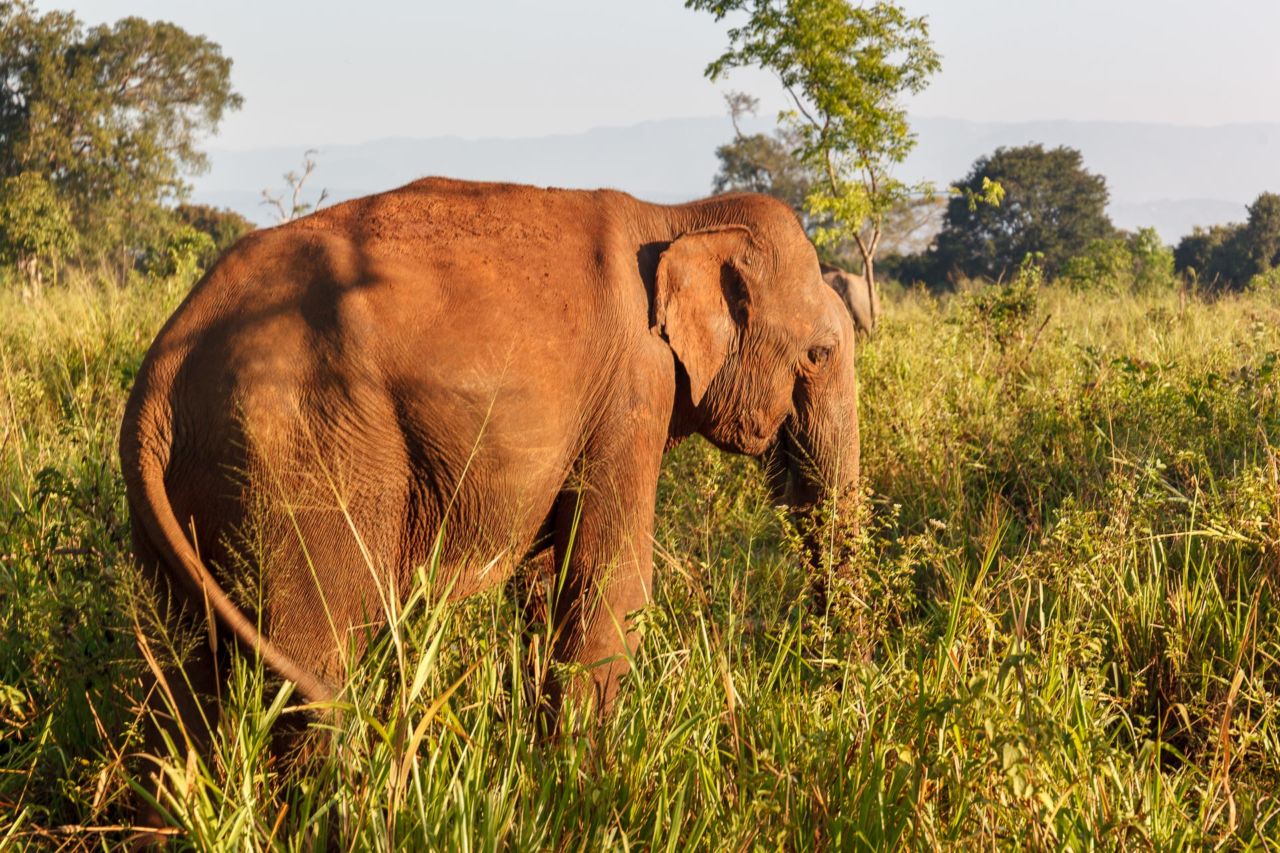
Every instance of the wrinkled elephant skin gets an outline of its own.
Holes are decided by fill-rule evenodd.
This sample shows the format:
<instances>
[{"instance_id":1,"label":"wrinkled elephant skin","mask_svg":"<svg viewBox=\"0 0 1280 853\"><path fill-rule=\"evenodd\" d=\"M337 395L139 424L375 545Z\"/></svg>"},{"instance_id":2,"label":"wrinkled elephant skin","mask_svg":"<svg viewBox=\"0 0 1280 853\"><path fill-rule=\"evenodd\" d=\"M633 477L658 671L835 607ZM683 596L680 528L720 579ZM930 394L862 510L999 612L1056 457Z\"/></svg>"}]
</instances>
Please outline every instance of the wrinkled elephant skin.
<instances>
[{"instance_id":1,"label":"wrinkled elephant skin","mask_svg":"<svg viewBox=\"0 0 1280 853\"><path fill-rule=\"evenodd\" d=\"M563 689L607 709L636 640L631 614L650 600L656 487L663 451L693 432L730 451L760 456L786 434L803 500L852 486L859 467L852 322L839 297L821 283L816 255L791 210L767 196L734 194L678 206L648 205L616 191L578 192L427 178L399 189L349 202L244 238L197 284L151 345L126 407L120 453L139 560L160 597L164 618L202 623L212 613L221 645L231 638L314 701L336 697L347 679L346 653L381 623L385 599L404 596L438 544L436 593L460 599L503 582L543 536L568 574L555 609L558 659L595 666ZM203 694L217 692L212 661L178 707L189 718Z\"/></svg>"}]
</instances>

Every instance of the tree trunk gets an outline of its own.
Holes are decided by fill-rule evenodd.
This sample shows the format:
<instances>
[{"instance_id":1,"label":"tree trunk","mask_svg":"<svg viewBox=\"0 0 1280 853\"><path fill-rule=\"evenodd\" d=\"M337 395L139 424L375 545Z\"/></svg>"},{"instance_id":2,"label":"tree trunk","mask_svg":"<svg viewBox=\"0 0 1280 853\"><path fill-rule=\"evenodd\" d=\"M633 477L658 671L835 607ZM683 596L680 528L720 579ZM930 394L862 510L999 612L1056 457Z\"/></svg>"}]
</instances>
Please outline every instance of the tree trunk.
<instances>
[{"instance_id":1,"label":"tree trunk","mask_svg":"<svg viewBox=\"0 0 1280 853\"><path fill-rule=\"evenodd\" d=\"M42 275L37 257L31 253L19 256L17 265L20 275L25 279L25 286L22 294L28 299L36 299L42 294Z\"/></svg>"},{"instance_id":2,"label":"tree trunk","mask_svg":"<svg viewBox=\"0 0 1280 853\"><path fill-rule=\"evenodd\" d=\"M876 297L877 292L874 265L874 253L867 251L860 246L864 264L863 273L868 289L868 309L873 326L878 320L878 311L879 301Z\"/></svg>"}]
</instances>

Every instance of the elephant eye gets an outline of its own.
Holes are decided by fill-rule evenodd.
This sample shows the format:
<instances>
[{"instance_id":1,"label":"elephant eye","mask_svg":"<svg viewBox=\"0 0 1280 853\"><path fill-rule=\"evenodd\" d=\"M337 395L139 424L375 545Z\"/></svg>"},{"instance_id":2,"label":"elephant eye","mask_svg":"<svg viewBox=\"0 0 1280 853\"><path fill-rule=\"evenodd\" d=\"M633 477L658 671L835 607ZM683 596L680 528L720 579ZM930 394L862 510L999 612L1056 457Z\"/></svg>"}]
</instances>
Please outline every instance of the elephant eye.
<instances>
[{"instance_id":1,"label":"elephant eye","mask_svg":"<svg viewBox=\"0 0 1280 853\"><path fill-rule=\"evenodd\" d=\"M818 345L810 348L807 354L809 362L815 366L821 366L828 360L832 353L833 347L826 345Z\"/></svg>"}]
</instances>

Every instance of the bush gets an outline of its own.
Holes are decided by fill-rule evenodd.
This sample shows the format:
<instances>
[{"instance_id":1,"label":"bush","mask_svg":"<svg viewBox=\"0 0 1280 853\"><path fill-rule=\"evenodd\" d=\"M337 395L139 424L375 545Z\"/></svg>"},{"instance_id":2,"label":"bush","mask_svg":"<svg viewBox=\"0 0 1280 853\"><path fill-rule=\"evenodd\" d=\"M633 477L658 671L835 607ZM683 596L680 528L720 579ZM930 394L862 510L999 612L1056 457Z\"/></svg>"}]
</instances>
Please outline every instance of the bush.
<instances>
[{"instance_id":1,"label":"bush","mask_svg":"<svg viewBox=\"0 0 1280 853\"><path fill-rule=\"evenodd\" d=\"M1163 244L1154 228L1144 228L1135 233L1092 241L1082 254L1067 261L1059 279L1076 290L1098 289L1115 294L1130 292L1137 293L1159 288L1172 288L1175 282L1173 250Z\"/></svg>"},{"instance_id":2,"label":"bush","mask_svg":"<svg viewBox=\"0 0 1280 853\"><path fill-rule=\"evenodd\" d=\"M43 279L44 269L75 245L76 237L68 207L58 198L51 185L39 173L27 171L0 181L0 263L14 263L31 288L38 290Z\"/></svg>"},{"instance_id":3,"label":"bush","mask_svg":"<svg viewBox=\"0 0 1280 853\"><path fill-rule=\"evenodd\" d=\"M171 231L161 245L148 249L142 260L142 270L153 276L190 278L216 256L216 244L210 235L189 225L182 225Z\"/></svg>"},{"instance_id":4,"label":"bush","mask_svg":"<svg viewBox=\"0 0 1280 853\"><path fill-rule=\"evenodd\" d=\"M1003 352L1016 337L1024 337L1029 323L1036 312L1040 290L1045 280L1040 258L1030 255L1023 262L1013 280L1004 284L977 285L977 290L961 295L957 312L950 320L960 324L966 329L975 331L996 344Z\"/></svg>"}]
</instances>

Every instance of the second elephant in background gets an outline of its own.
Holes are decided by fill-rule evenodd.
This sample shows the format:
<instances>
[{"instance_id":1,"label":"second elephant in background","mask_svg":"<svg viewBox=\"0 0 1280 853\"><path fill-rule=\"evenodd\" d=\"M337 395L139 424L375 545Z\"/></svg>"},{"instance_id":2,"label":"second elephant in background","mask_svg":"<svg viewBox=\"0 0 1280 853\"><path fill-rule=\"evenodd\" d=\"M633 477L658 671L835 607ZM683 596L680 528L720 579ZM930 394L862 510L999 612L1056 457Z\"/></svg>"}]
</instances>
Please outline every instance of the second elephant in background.
<instances>
[{"instance_id":1,"label":"second elephant in background","mask_svg":"<svg viewBox=\"0 0 1280 853\"><path fill-rule=\"evenodd\" d=\"M879 296L875 289L864 277L827 264L820 264L822 279L840 296L853 318L856 331L869 336L874 330L881 313Z\"/></svg>"}]
</instances>

